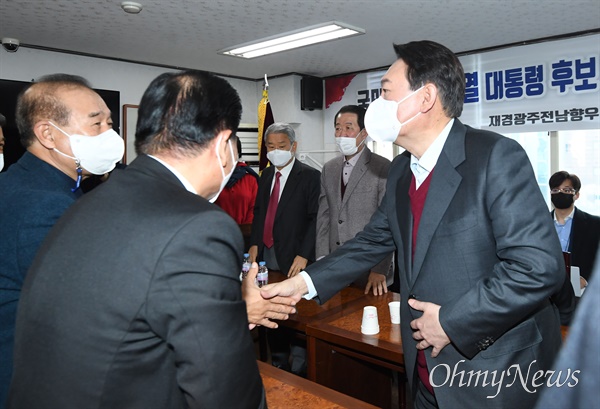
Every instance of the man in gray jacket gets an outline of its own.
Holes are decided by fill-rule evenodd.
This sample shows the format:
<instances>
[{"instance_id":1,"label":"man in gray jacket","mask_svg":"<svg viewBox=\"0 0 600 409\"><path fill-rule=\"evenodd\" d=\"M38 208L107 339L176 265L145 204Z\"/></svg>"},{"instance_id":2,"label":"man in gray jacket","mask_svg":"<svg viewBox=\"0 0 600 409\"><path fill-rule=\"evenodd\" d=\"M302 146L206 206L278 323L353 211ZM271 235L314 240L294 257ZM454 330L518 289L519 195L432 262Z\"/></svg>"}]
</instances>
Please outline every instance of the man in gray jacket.
<instances>
[{"instance_id":1,"label":"man in gray jacket","mask_svg":"<svg viewBox=\"0 0 600 409\"><path fill-rule=\"evenodd\" d=\"M387 176L390 164L389 160L372 152L365 144L368 135L364 128L365 109L355 105L347 105L340 109L334 119L336 145L343 156L334 158L325 164L321 176L321 191L319 199L319 209L317 219L316 258L324 257L352 238L364 228L379 205L384 195ZM366 294L371 288L375 295L383 294L393 282L392 252L384 260L372 267L370 271L365 271L365 275L353 283L365 289Z\"/></svg>"}]
</instances>

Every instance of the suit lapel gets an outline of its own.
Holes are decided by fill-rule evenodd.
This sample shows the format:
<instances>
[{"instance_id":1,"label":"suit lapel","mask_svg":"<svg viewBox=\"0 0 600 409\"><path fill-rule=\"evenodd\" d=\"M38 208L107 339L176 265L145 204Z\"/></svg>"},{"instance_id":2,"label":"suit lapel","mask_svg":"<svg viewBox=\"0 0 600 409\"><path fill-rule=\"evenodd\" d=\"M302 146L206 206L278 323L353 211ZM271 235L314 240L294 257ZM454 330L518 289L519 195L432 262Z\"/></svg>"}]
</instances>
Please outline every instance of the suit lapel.
<instances>
[{"instance_id":1,"label":"suit lapel","mask_svg":"<svg viewBox=\"0 0 600 409\"><path fill-rule=\"evenodd\" d=\"M284 208L294 195L294 191L298 186L302 169L299 161L296 159L294 162L292 169L289 175L279 201L275 218L277 220L283 211Z\"/></svg>"},{"instance_id":2,"label":"suit lapel","mask_svg":"<svg viewBox=\"0 0 600 409\"><path fill-rule=\"evenodd\" d=\"M342 155L341 160L335 160L332 167L331 172L323 173L327 175L326 185L333 188L333 191L336 207L337 205L338 211L341 207L342 200L341 195L341 191L342 175L344 163L344 158Z\"/></svg>"},{"instance_id":3,"label":"suit lapel","mask_svg":"<svg viewBox=\"0 0 600 409\"><path fill-rule=\"evenodd\" d=\"M456 171L456 167L465 160L465 136L466 128L456 119L438 160L435 166L420 223L413 263L412 285L416 280L419 274L432 239L461 182L462 176Z\"/></svg>"},{"instance_id":4,"label":"suit lapel","mask_svg":"<svg viewBox=\"0 0 600 409\"><path fill-rule=\"evenodd\" d=\"M261 179L264 178L265 188L262 194L262 201L264 205L264 213L266 214L269 202L270 196L271 187L274 176L275 170L275 166L269 166L262 171Z\"/></svg>"},{"instance_id":5,"label":"suit lapel","mask_svg":"<svg viewBox=\"0 0 600 409\"><path fill-rule=\"evenodd\" d=\"M408 193L412 176L409 166L408 165L402 169L402 173L397 182L396 195L396 210L402 245L402 250L404 257L398 257L398 262L403 264L404 269L400 269L400 272L405 271L406 273L405 278L410 284L412 275L411 250L411 241L413 220ZM410 156L407 151L405 155L407 158L407 164L410 162Z\"/></svg>"},{"instance_id":6,"label":"suit lapel","mask_svg":"<svg viewBox=\"0 0 600 409\"><path fill-rule=\"evenodd\" d=\"M358 160L350 176L343 199L341 204L340 209L345 206L354 189L355 189L359 182L367 171L367 167L371 157L371 153L369 149L365 147L364 151ZM343 166L339 173L341 179L342 178ZM341 181L337 184L341 184Z\"/></svg>"}]
</instances>

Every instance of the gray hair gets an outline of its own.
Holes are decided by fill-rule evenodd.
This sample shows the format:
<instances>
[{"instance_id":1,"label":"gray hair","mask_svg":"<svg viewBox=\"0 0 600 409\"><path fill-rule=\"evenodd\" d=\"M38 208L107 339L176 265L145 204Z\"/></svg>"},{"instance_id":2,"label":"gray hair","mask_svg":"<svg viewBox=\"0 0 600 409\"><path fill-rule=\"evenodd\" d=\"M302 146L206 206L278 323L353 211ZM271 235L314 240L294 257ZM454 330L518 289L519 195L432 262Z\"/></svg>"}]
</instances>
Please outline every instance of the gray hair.
<instances>
[{"instance_id":1,"label":"gray hair","mask_svg":"<svg viewBox=\"0 0 600 409\"><path fill-rule=\"evenodd\" d=\"M269 134L276 133L281 133L286 134L289 139L291 144L292 144L296 141L295 132L291 125L281 122L277 122L272 124L266 129L265 134L265 141Z\"/></svg>"}]
</instances>

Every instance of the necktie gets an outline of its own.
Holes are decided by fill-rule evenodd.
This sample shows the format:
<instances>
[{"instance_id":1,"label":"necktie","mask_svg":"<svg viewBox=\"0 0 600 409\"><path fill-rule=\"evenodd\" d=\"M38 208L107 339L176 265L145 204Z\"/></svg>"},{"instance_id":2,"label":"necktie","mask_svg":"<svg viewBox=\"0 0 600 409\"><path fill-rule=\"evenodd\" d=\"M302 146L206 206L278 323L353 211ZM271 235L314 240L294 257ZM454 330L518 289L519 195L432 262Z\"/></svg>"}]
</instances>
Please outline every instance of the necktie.
<instances>
[{"instance_id":1,"label":"necktie","mask_svg":"<svg viewBox=\"0 0 600 409\"><path fill-rule=\"evenodd\" d=\"M267 248L271 248L274 243L273 232L273 228L275 216L277 209L279 199L280 183L281 172L276 172L276 177L273 189L272 190L267 210L264 227L263 238L264 243Z\"/></svg>"}]
</instances>

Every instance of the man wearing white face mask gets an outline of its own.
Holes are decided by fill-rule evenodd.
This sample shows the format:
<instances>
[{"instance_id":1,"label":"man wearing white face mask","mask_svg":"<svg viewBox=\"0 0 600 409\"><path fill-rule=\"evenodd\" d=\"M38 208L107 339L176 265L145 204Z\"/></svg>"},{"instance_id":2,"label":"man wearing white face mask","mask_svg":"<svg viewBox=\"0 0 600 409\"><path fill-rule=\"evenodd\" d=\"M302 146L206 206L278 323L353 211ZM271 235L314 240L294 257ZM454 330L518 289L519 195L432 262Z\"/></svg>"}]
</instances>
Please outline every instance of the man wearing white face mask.
<instances>
[{"instance_id":1,"label":"man wearing white face mask","mask_svg":"<svg viewBox=\"0 0 600 409\"><path fill-rule=\"evenodd\" d=\"M294 156L297 146L294 129L289 125L284 123L274 123L265 130L266 139L267 157L273 166L264 170L261 175L254 210L254 218L252 228L250 254L252 260L265 260L269 268L281 271L290 277L294 276L310 262L315 261L315 237L318 206L320 172L315 169L296 160ZM272 196L275 190L278 197Z\"/></svg>"},{"instance_id":2,"label":"man wearing white face mask","mask_svg":"<svg viewBox=\"0 0 600 409\"><path fill-rule=\"evenodd\" d=\"M552 363L561 345L559 314L553 295L561 290L566 280L564 262L558 238L526 153L518 143L495 133L471 128L460 123L465 94L465 75L458 57L443 45L430 41L417 41L394 46L398 58L381 79L382 97L371 103L365 117L365 126L371 138L395 143L407 150L393 160L388 177L386 194L370 222L357 236L329 256L309 266L295 278L264 287L261 291L265 297L277 295L316 297L322 303L394 249L398 251L402 348L407 379L411 389L415 408L501 408L532 407L546 383L528 379L521 382L474 382L458 374L496 374L513 378L515 371L550 376ZM573 298L572 290L564 299Z\"/></svg>"},{"instance_id":3,"label":"man wearing white face mask","mask_svg":"<svg viewBox=\"0 0 600 409\"><path fill-rule=\"evenodd\" d=\"M390 161L383 157L372 152L366 145L367 133L364 128L365 109L356 105L349 105L341 108L334 117L335 135L336 144L342 155L329 161L324 165L321 177L321 188L317 221L316 259L324 257L354 237L367 224L383 198ZM353 284L364 289L366 294L371 290L377 295L385 293L394 280L392 262L393 252L382 261L366 271L364 275Z\"/></svg>"},{"instance_id":4,"label":"man wearing white face mask","mask_svg":"<svg viewBox=\"0 0 600 409\"><path fill-rule=\"evenodd\" d=\"M265 407L265 398L248 324L275 325L268 318L285 319L294 309L287 304L269 311L266 317L259 311L276 304L262 299L253 279L258 271L255 263L243 285L239 281L243 240L237 223L213 203L231 176L237 161L235 133L241 119L241 98L226 80L197 70L162 74L151 83L140 101L135 144L138 156L129 166L80 199L52 230L28 274L21 299L17 321L14 374L8 402L10 408L62 407L121 407L162 408Z\"/></svg>"},{"instance_id":5,"label":"man wearing white face mask","mask_svg":"<svg viewBox=\"0 0 600 409\"><path fill-rule=\"evenodd\" d=\"M77 187L82 178L94 171L108 172L122 157L124 148L123 141L112 129L111 113L102 99L82 77L56 73L39 79L20 94L17 101L16 120L20 135L20 142L26 149L26 153L4 173L0 174L0 256L2 263L0 270L0 353L2 360L0 367L0 409L4 404L10 379L14 328L17 305L24 279L38 249L51 228L68 207L82 194ZM75 160L67 156L77 156L75 146L85 151L86 142L95 145L93 151L88 150L80 159ZM80 135L81 143L76 144L55 127L59 126L66 132ZM112 132L112 144L95 144L97 138ZM86 169L81 167L93 163L98 158L102 159L103 169Z\"/></svg>"},{"instance_id":6,"label":"man wearing white face mask","mask_svg":"<svg viewBox=\"0 0 600 409\"><path fill-rule=\"evenodd\" d=\"M249 252L252 261L266 261L268 269L278 270L290 277L294 276L309 264L315 260L315 240L318 205L320 172L315 169L296 160L294 156L298 144L296 140L294 129L287 123L274 123L265 130L266 139L267 157L272 165L266 168L259 179L258 190L255 202ZM267 331L273 365L303 376L306 371L305 348L298 344L287 328L282 328L275 331Z\"/></svg>"}]
</instances>

